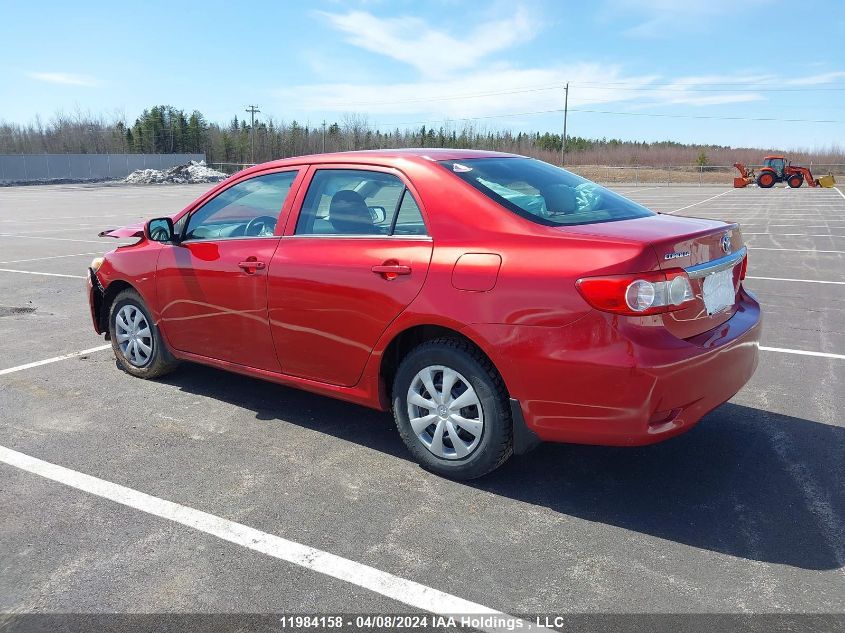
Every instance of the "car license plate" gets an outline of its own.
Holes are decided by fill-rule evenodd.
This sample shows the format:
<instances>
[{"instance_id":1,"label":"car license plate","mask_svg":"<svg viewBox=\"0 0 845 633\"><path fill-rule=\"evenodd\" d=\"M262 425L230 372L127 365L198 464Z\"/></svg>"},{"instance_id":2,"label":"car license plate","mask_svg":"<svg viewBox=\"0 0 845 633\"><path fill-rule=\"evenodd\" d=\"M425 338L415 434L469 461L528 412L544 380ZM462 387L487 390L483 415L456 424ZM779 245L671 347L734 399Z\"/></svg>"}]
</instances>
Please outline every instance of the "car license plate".
<instances>
[{"instance_id":1,"label":"car license plate","mask_svg":"<svg viewBox=\"0 0 845 633\"><path fill-rule=\"evenodd\" d=\"M711 274L704 278L703 289L703 298L708 315L717 313L734 304L735 300L735 290L733 280L733 269L728 269Z\"/></svg>"}]
</instances>

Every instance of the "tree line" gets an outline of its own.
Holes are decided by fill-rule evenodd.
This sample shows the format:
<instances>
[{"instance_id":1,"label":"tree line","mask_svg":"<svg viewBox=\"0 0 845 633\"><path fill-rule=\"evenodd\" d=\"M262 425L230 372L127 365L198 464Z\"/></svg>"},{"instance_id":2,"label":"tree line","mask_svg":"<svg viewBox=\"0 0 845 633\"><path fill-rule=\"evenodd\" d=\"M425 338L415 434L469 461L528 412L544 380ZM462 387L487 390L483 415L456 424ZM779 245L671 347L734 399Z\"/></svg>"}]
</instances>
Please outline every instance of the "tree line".
<instances>
[{"instance_id":1,"label":"tree line","mask_svg":"<svg viewBox=\"0 0 845 633\"><path fill-rule=\"evenodd\" d=\"M437 147L483 149L517 153L556 163L561 162L562 134L554 132L527 132L485 128L469 121L401 129L383 130L371 124L365 115L348 114L335 121L315 124L264 117L255 121L254 133L246 119L236 117L224 124L209 121L198 110L188 111L161 104L147 109L130 125L121 116L110 119L85 113L59 114L46 124L38 118L28 125L0 122L0 154L79 153L204 153L209 163L243 164L312 153L353 150L406 147ZM650 143L609 138L585 138L567 135L566 162L570 164L635 165L728 165L737 160L756 164L765 153L779 151L775 148L736 148L714 145L690 145L669 141ZM820 163L845 163L845 152L835 146L827 150L787 152L793 160Z\"/></svg>"}]
</instances>

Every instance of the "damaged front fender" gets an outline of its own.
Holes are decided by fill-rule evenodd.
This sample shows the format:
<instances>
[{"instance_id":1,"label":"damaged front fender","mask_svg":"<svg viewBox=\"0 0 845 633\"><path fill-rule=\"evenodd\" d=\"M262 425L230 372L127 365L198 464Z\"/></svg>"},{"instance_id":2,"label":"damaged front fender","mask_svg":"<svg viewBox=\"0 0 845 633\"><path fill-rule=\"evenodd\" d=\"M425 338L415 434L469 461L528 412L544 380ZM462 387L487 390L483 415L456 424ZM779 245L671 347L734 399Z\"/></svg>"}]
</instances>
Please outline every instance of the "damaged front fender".
<instances>
[{"instance_id":1,"label":"damaged front fender","mask_svg":"<svg viewBox=\"0 0 845 633\"><path fill-rule=\"evenodd\" d=\"M114 229L105 230L98 233L98 236L103 237L110 237L119 239L124 238L144 238L144 223L138 223Z\"/></svg>"},{"instance_id":2,"label":"damaged front fender","mask_svg":"<svg viewBox=\"0 0 845 633\"><path fill-rule=\"evenodd\" d=\"M105 294L105 290L96 275L93 269L89 267L88 270L87 281L89 305L94 329L97 334L103 334L108 329L102 321L102 308Z\"/></svg>"}]
</instances>

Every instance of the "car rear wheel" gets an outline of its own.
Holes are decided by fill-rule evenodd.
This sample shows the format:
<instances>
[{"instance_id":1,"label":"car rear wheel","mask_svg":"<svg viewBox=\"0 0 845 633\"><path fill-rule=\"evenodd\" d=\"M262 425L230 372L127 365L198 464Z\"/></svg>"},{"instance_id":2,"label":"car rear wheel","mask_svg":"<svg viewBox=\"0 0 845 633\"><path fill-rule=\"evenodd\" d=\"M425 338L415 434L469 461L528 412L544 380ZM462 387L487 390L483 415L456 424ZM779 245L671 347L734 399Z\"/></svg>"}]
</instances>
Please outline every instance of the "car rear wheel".
<instances>
[{"instance_id":1,"label":"car rear wheel","mask_svg":"<svg viewBox=\"0 0 845 633\"><path fill-rule=\"evenodd\" d=\"M488 359L475 348L464 341L445 338L423 343L410 352L400 364L393 384L393 411L399 433L415 459L426 469L446 477L463 480L477 478L495 469L512 455L512 425L507 392L500 376Z\"/></svg>"},{"instance_id":2,"label":"car rear wheel","mask_svg":"<svg viewBox=\"0 0 845 633\"><path fill-rule=\"evenodd\" d=\"M178 364L168 351L152 318L140 295L132 289L126 289L119 293L110 307L109 316L109 331L112 347L119 367L133 376L149 379L156 378L172 371Z\"/></svg>"}]
</instances>

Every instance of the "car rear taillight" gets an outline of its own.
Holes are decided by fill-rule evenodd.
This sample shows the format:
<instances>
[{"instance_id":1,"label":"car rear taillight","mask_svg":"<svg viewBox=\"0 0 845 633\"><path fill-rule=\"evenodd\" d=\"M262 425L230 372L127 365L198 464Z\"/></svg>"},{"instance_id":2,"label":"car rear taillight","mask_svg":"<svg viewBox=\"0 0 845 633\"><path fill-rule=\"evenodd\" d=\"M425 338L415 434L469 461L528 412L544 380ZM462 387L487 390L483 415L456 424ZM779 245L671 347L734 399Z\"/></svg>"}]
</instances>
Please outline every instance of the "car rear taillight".
<instances>
[{"instance_id":1,"label":"car rear taillight","mask_svg":"<svg viewBox=\"0 0 845 633\"><path fill-rule=\"evenodd\" d=\"M576 282L577 290L592 307L603 311L632 316L640 316L663 313L679 309L695 298L686 272L681 269L668 270L628 275L618 275L582 278Z\"/></svg>"},{"instance_id":2,"label":"car rear taillight","mask_svg":"<svg viewBox=\"0 0 845 633\"><path fill-rule=\"evenodd\" d=\"M746 278L748 262L748 256L747 252L743 259L741 265L739 277L740 281L744 280Z\"/></svg>"}]
</instances>

